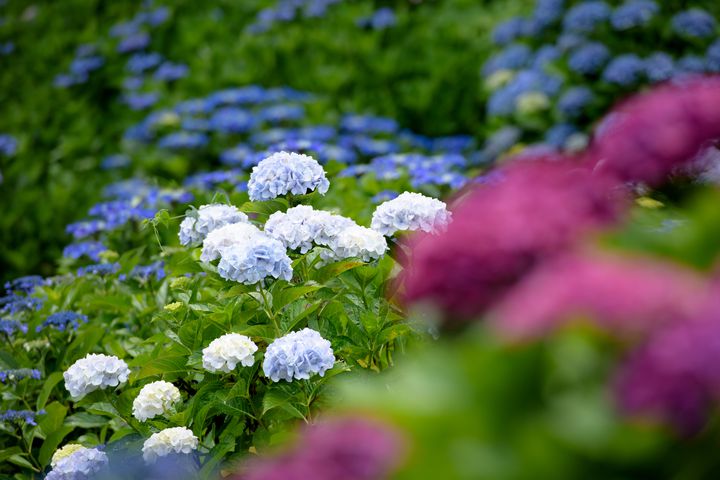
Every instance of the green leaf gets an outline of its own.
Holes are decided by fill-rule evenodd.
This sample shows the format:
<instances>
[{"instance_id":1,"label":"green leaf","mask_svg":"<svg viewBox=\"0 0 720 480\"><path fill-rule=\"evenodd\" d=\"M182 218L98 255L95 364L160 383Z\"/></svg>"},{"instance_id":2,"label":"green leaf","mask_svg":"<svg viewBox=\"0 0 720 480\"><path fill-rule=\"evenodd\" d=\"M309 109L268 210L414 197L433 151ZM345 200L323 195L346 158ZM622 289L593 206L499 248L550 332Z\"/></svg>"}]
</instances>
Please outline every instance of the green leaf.
<instances>
[{"instance_id":1,"label":"green leaf","mask_svg":"<svg viewBox=\"0 0 720 480\"><path fill-rule=\"evenodd\" d=\"M46 403L54 388L63 378L62 372L54 372L47 376L42 388L39 393L36 403L36 409L39 410L45 407Z\"/></svg>"},{"instance_id":2,"label":"green leaf","mask_svg":"<svg viewBox=\"0 0 720 480\"><path fill-rule=\"evenodd\" d=\"M4 462L7 459L17 454L21 454L22 453L22 449L18 446L14 446L6 449L0 450L0 462Z\"/></svg>"},{"instance_id":3,"label":"green leaf","mask_svg":"<svg viewBox=\"0 0 720 480\"><path fill-rule=\"evenodd\" d=\"M322 288L322 286L316 285L307 285L303 286L285 288L273 294L273 308L277 311L279 311L290 303L310 293L314 292Z\"/></svg>"},{"instance_id":4,"label":"green leaf","mask_svg":"<svg viewBox=\"0 0 720 480\"><path fill-rule=\"evenodd\" d=\"M42 430L44 434L48 436L62 427L67 411L67 407L56 401L49 404L45 407L46 414L39 416L38 425Z\"/></svg>"},{"instance_id":5,"label":"green leaf","mask_svg":"<svg viewBox=\"0 0 720 480\"><path fill-rule=\"evenodd\" d=\"M65 425L87 429L101 427L108 425L108 419L105 417L84 412L78 412L66 418Z\"/></svg>"},{"instance_id":6,"label":"green leaf","mask_svg":"<svg viewBox=\"0 0 720 480\"><path fill-rule=\"evenodd\" d=\"M338 276L343 272L365 265L364 262L353 260L345 260L347 261L336 262L325 266L319 269L313 274L313 278L320 283L325 283L329 280Z\"/></svg>"},{"instance_id":7,"label":"green leaf","mask_svg":"<svg viewBox=\"0 0 720 480\"><path fill-rule=\"evenodd\" d=\"M47 466L50 462L52 456L60 444L67 435L74 430L75 426L63 426L47 436L40 449L38 456L38 460L43 467Z\"/></svg>"}]
</instances>

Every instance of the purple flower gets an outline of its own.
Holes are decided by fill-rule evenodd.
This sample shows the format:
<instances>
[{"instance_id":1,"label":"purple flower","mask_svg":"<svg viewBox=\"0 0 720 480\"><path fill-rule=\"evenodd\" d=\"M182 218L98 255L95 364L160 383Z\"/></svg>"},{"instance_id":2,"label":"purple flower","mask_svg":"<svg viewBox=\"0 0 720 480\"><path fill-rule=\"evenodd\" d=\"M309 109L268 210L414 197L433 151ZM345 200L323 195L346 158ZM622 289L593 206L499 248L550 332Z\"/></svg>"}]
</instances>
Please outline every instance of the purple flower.
<instances>
[{"instance_id":1,"label":"purple flower","mask_svg":"<svg viewBox=\"0 0 720 480\"><path fill-rule=\"evenodd\" d=\"M149 34L142 32L138 32L125 37L119 43L116 50L120 53L127 53L142 50L149 46L150 42L150 38Z\"/></svg>"}]
</instances>

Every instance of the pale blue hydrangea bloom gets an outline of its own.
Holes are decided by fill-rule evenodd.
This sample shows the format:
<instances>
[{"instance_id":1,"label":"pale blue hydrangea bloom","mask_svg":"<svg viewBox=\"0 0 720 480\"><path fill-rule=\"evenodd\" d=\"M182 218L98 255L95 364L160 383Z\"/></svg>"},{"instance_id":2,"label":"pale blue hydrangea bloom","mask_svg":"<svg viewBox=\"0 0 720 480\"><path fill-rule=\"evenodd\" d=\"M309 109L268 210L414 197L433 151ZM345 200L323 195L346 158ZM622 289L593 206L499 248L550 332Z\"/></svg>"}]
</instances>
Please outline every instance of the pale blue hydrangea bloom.
<instances>
[{"instance_id":1,"label":"pale blue hydrangea bloom","mask_svg":"<svg viewBox=\"0 0 720 480\"><path fill-rule=\"evenodd\" d=\"M384 235L392 235L397 231L420 230L430 233L437 233L445 229L451 218L451 213L447 210L445 202L417 193L411 192L405 192L397 197L378 206L373 214L371 226L375 230Z\"/></svg>"},{"instance_id":2,"label":"pale blue hydrangea bloom","mask_svg":"<svg viewBox=\"0 0 720 480\"><path fill-rule=\"evenodd\" d=\"M294 250L299 249L302 254L310 250L314 244L326 246L345 228L356 224L351 220L347 218L324 211L314 210L311 206L301 205L289 209L285 212L276 212L271 215L265 225L264 229L266 234L282 242L286 248Z\"/></svg>"},{"instance_id":3,"label":"pale blue hydrangea bloom","mask_svg":"<svg viewBox=\"0 0 720 480\"><path fill-rule=\"evenodd\" d=\"M637 83L642 78L645 73L645 63L637 55L631 54L624 54L614 58L603 71L602 78L606 82L627 87Z\"/></svg>"},{"instance_id":4,"label":"pale blue hydrangea bloom","mask_svg":"<svg viewBox=\"0 0 720 480\"><path fill-rule=\"evenodd\" d=\"M285 194L302 195L316 190L321 194L325 194L330 186L322 167L315 159L306 155L281 151L273 154L261 161L252 171L248 185L248 191L251 201L258 201L269 200Z\"/></svg>"},{"instance_id":5,"label":"pale blue hydrangea bloom","mask_svg":"<svg viewBox=\"0 0 720 480\"><path fill-rule=\"evenodd\" d=\"M693 8L679 13L673 17L671 22L674 31L681 35L686 37L703 38L708 38L717 34L717 23L713 16L704 10L697 8Z\"/></svg>"},{"instance_id":6,"label":"pale blue hydrangea bloom","mask_svg":"<svg viewBox=\"0 0 720 480\"><path fill-rule=\"evenodd\" d=\"M247 284L254 284L267 277L282 278L288 281L292 279L292 271L291 260L287 254L286 248L281 242L262 233L258 233L248 241L239 241L222 250L218 270L219 275L223 278Z\"/></svg>"},{"instance_id":7,"label":"pale blue hydrangea bloom","mask_svg":"<svg viewBox=\"0 0 720 480\"><path fill-rule=\"evenodd\" d=\"M76 451L70 455L57 461L54 467L45 478L48 480L88 480L95 477L98 472L107 467L108 463L107 455L103 452L95 448L83 448Z\"/></svg>"},{"instance_id":8,"label":"pale blue hydrangea bloom","mask_svg":"<svg viewBox=\"0 0 720 480\"><path fill-rule=\"evenodd\" d=\"M602 1L588 1L576 5L569 9L564 18L563 23L564 28L570 32L581 32L588 33L593 31L596 26L608 19L611 13L611 7L606 3Z\"/></svg>"},{"instance_id":9,"label":"pale blue hydrangea bloom","mask_svg":"<svg viewBox=\"0 0 720 480\"><path fill-rule=\"evenodd\" d=\"M654 0L630 0L617 8L612 14L611 19L612 26L617 30L625 30L647 24L660 9L659 5Z\"/></svg>"},{"instance_id":10,"label":"pale blue hydrangea bloom","mask_svg":"<svg viewBox=\"0 0 720 480\"><path fill-rule=\"evenodd\" d=\"M208 205L203 205L197 210L189 211L186 215L185 219L181 222L179 234L180 244L185 245L195 244L203 241L210 232L225 225L249 221L247 215L242 212L232 205L216 204L210 204Z\"/></svg>"},{"instance_id":11,"label":"pale blue hydrangea bloom","mask_svg":"<svg viewBox=\"0 0 720 480\"><path fill-rule=\"evenodd\" d=\"M386 239L381 233L375 230L357 225L351 225L340 232L329 244L329 250L321 251L321 256L324 260L335 261L351 258L358 258L366 262L378 259L384 255L388 248Z\"/></svg>"},{"instance_id":12,"label":"pale blue hydrangea bloom","mask_svg":"<svg viewBox=\"0 0 720 480\"><path fill-rule=\"evenodd\" d=\"M63 373L66 388L74 399L79 399L83 397L87 394L98 389L104 389L110 387L115 387L122 383L126 382L130 373L128 366L125 362L114 356L110 356L102 354L89 354L85 357L77 361Z\"/></svg>"},{"instance_id":13,"label":"pale blue hydrangea bloom","mask_svg":"<svg viewBox=\"0 0 720 480\"><path fill-rule=\"evenodd\" d=\"M657 52L645 58L645 74L651 82L661 82L670 79L676 72L673 58L665 52Z\"/></svg>"},{"instance_id":14,"label":"pale blue hydrangea bloom","mask_svg":"<svg viewBox=\"0 0 720 480\"><path fill-rule=\"evenodd\" d=\"M334 365L335 359L330 342L325 339L315 330L306 328L298 332L292 332L272 342L268 347L264 357L263 368L264 374L274 382L285 380L289 382L295 379L309 379L312 375L317 374L321 376Z\"/></svg>"}]
</instances>

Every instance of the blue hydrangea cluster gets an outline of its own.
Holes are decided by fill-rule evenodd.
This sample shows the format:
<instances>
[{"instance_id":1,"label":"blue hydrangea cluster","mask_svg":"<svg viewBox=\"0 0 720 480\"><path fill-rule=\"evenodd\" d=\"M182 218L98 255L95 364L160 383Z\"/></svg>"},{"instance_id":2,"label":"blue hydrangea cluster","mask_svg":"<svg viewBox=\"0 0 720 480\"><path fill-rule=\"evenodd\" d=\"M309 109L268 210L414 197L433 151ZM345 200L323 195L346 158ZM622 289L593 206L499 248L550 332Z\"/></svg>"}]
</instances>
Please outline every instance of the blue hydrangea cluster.
<instances>
[{"instance_id":1,"label":"blue hydrangea cluster","mask_svg":"<svg viewBox=\"0 0 720 480\"><path fill-rule=\"evenodd\" d=\"M697 8L693 8L679 13L674 16L671 21L671 25L675 32L684 37L697 38L709 38L718 35L717 23L714 17L704 10Z\"/></svg>"},{"instance_id":2,"label":"blue hydrangea cluster","mask_svg":"<svg viewBox=\"0 0 720 480\"><path fill-rule=\"evenodd\" d=\"M612 12L611 8L605 1L588 1L577 4L568 10L563 20L563 25L566 31L580 33L590 33L599 25L608 20Z\"/></svg>"},{"instance_id":3,"label":"blue hydrangea cluster","mask_svg":"<svg viewBox=\"0 0 720 480\"><path fill-rule=\"evenodd\" d=\"M397 22L397 17L395 11L388 7L382 7L373 12L370 16L359 18L355 23L360 27L375 30L384 30L395 26Z\"/></svg>"},{"instance_id":4,"label":"blue hydrangea cluster","mask_svg":"<svg viewBox=\"0 0 720 480\"><path fill-rule=\"evenodd\" d=\"M292 277L291 259L288 257L285 246L280 242L263 234L258 234L249 242L238 242L222 252L220 261L218 265L218 273L222 278L246 284L255 284L267 277L280 278L289 281Z\"/></svg>"},{"instance_id":5,"label":"blue hydrangea cluster","mask_svg":"<svg viewBox=\"0 0 720 480\"><path fill-rule=\"evenodd\" d=\"M76 274L79 278L87 275L91 275L104 276L111 275L117 273L120 269L120 265L117 263L104 263L100 264L94 264L81 267L78 268Z\"/></svg>"},{"instance_id":6,"label":"blue hydrangea cluster","mask_svg":"<svg viewBox=\"0 0 720 480\"><path fill-rule=\"evenodd\" d=\"M101 68L105 64L105 60L101 55L97 54L97 47L91 44L79 46L76 50L75 56L70 65L68 72L59 74L54 78L54 86L61 88L65 88L79 84L83 84L87 82L91 73Z\"/></svg>"},{"instance_id":7,"label":"blue hydrangea cluster","mask_svg":"<svg viewBox=\"0 0 720 480\"><path fill-rule=\"evenodd\" d=\"M325 16L329 7L340 2L342 0L278 0L274 6L266 8L260 11L253 22L246 29L247 33L257 34L265 32L272 28L277 24L286 23L305 18L306 19L316 18Z\"/></svg>"},{"instance_id":8,"label":"blue hydrangea cluster","mask_svg":"<svg viewBox=\"0 0 720 480\"><path fill-rule=\"evenodd\" d=\"M645 72L645 64L641 58L633 54L624 54L616 57L608 64L602 74L602 79L606 82L626 87L634 85L641 81Z\"/></svg>"},{"instance_id":9,"label":"blue hydrangea cluster","mask_svg":"<svg viewBox=\"0 0 720 480\"><path fill-rule=\"evenodd\" d=\"M258 201L269 200L286 194L301 195L316 191L321 194L325 194L329 187L329 182L321 165L314 159L306 155L286 152L279 152L273 154L260 162L252 171L248 185L248 191L251 201Z\"/></svg>"},{"instance_id":10,"label":"blue hydrangea cluster","mask_svg":"<svg viewBox=\"0 0 720 480\"><path fill-rule=\"evenodd\" d=\"M12 382L16 382L26 378L38 380L42 378L42 374L39 370L35 369L21 368L23 369L18 369L0 370L0 382L5 383Z\"/></svg>"},{"instance_id":11,"label":"blue hydrangea cluster","mask_svg":"<svg viewBox=\"0 0 720 480\"><path fill-rule=\"evenodd\" d=\"M0 411L0 422L6 423L23 424L31 426L37 426L36 417L39 415L43 415L46 413L44 409L37 412L30 410L16 410L10 409L8 410Z\"/></svg>"},{"instance_id":12,"label":"blue hydrangea cluster","mask_svg":"<svg viewBox=\"0 0 720 480\"><path fill-rule=\"evenodd\" d=\"M53 468L44 479L49 480L89 480L93 478L100 478L103 470L110 464L106 453L96 448L81 448L69 455L55 462Z\"/></svg>"},{"instance_id":13,"label":"blue hydrangea cluster","mask_svg":"<svg viewBox=\"0 0 720 480\"><path fill-rule=\"evenodd\" d=\"M391 181L407 176L411 184L415 189L430 185L448 186L454 189L460 188L468 181L464 170L471 164L463 155L450 153L437 155L410 154L398 154L382 155L374 158L367 164L350 166L341 172L340 176L357 176L369 174L380 180Z\"/></svg>"},{"instance_id":14,"label":"blue hydrangea cluster","mask_svg":"<svg viewBox=\"0 0 720 480\"><path fill-rule=\"evenodd\" d=\"M603 44L596 42L592 42L583 45L574 50L570 55L568 59L568 65L571 70L584 75L591 75L600 72L610 59L611 55L609 49Z\"/></svg>"},{"instance_id":15,"label":"blue hydrangea cluster","mask_svg":"<svg viewBox=\"0 0 720 480\"><path fill-rule=\"evenodd\" d=\"M60 331L73 330L77 330L81 323L87 323L88 320L86 315L85 315L70 311L60 311L62 312L57 312L50 315L42 322L42 324L36 327L36 331L39 332L46 328L52 328Z\"/></svg>"},{"instance_id":16,"label":"blue hydrangea cluster","mask_svg":"<svg viewBox=\"0 0 720 480\"><path fill-rule=\"evenodd\" d=\"M263 363L263 370L266 376L276 383L282 380L290 382L296 379L307 379L316 374L323 376L326 371L332 368L335 362L335 358L330 342L326 340L315 330L306 328L297 332L293 332L275 340L268 346Z\"/></svg>"},{"instance_id":17,"label":"blue hydrangea cluster","mask_svg":"<svg viewBox=\"0 0 720 480\"><path fill-rule=\"evenodd\" d=\"M27 333L28 330L26 325L17 320L11 319L0 319L0 331L9 337L13 336L16 332Z\"/></svg>"},{"instance_id":18,"label":"blue hydrangea cluster","mask_svg":"<svg viewBox=\"0 0 720 480\"><path fill-rule=\"evenodd\" d=\"M647 25L653 19L660 9L659 5L654 0L630 0L615 9L612 14L610 21L613 28L620 31Z\"/></svg>"},{"instance_id":19,"label":"blue hydrangea cluster","mask_svg":"<svg viewBox=\"0 0 720 480\"><path fill-rule=\"evenodd\" d=\"M23 276L9 281L4 284L4 287L8 293L15 292L21 292L26 294L30 294L34 292L36 287L43 285L47 282L43 277L35 275L28 276Z\"/></svg>"},{"instance_id":20,"label":"blue hydrangea cluster","mask_svg":"<svg viewBox=\"0 0 720 480\"><path fill-rule=\"evenodd\" d=\"M23 312L41 310L43 303L42 299L23 295L19 295L15 293L10 294L2 297L0 297L0 314L15 314Z\"/></svg>"},{"instance_id":21,"label":"blue hydrangea cluster","mask_svg":"<svg viewBox=\"0 0 720 480\"><path fill-rule=\"evenodd\" d=\"M122 274L117 278L123 282L129 278L137 280L144 283L149 281L152 279L159 281L166 277L166 273L164 267L164 262L160 261L156 261L148 265L138 265L134 267L129 274Z\"/></svg>"},{"instance_id":22,"label":"blue hydrangea cluster","mask_svg":"<svg viewBox=\"0 0 720 480\"><path fill-rule=\"evenodd\" d=\"M13 156L17 150L18 143L15 137L11 135L3 133L0 133L0 155L8 157Z\"/></svg>"},{"instance_id":23,"label":"blue hydrangea cluster","mask_svg":"<svg viewBox=\"0 0 720 480\"><path fill-rule=\"evenodd\" d=\"M100 242L94 241L87 241L85 242L78 242L67 245L63 251L63 257L73 259L78 259L84 256L96 262L100 260L100 254L108 249Z\"/></svg>"}]
</instances>

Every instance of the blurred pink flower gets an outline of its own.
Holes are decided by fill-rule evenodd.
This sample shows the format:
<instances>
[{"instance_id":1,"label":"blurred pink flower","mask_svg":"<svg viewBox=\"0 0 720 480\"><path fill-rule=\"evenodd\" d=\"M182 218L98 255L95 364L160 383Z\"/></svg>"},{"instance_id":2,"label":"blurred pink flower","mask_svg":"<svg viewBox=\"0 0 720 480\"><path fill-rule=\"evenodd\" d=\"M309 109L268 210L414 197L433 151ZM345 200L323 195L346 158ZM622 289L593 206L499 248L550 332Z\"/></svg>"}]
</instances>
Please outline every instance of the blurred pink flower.
<instances>
[{"instance_id":1,"label":"blurred pink flower","mask_svg":"<svg viewBox=\"0 0 720 480\"><path fill-rule=\"evenodd\" d=\"M689 434L694 433L703 427L707 419L711 403L717 402L720 398L720 314L716 301L711 310L692 321L675 324L659 332L632 355L621 370L616 380L616 387L620 405L626 413L668 421L682 432Z\"/></svg>"},{"instance_id":2,"label":"blurred pink flower","mask_svg":"<svg viewBox=\"0 0 720 480\"><path fill-rule=\"evenodd\" d=\"M641 182L660 184L676 167L692 160L709 142L720 138L720 81L720 77L705 77L685 80L677 83L664 85L644 94L633 97L615 109L598 129L598 134L586 158L598 170L615 176L622 181Z\"/></svg>"},{"instance_id":3,"label":"blurred pink flower","mask_svg":"<svg viewBox=\"0 0 720 480\"><path fill-rule=\"evenodd\" d=\"M283 455L268 457L250 461L244 473L237 476L234 480L381 480L388 477L400 462L403 448L399 434L389 426L378 421L357 417L345 417L306 427L301 433L296 447Z\"/></svg>"},{"instance_id":4,"label":"blurred pink flower","mask_svg":"<svg viewBox=\"0 0 720 480\"><path fill-rule=\"evenodd\" d=\"M701 275L677 265L659 261L599 252L579 252L568 254L545 262L532 272L496 306L490 316L494 325L500 332L513 338L530 338L544 334L570 320L587 319L614 334L644 338L651 332L669 323L690 318L704 307L711 293L708 283Z\"/></svg>"},{"instance_id":5,"label":"blurred pink flower","mask_svg":"<svg viewBox=\"0 0 720 480\"><path fill-rule=\"evenodd\" d=\"M559 158L553 162L548 159L515 163L497 171L492 182L479 185L457 204L453 214L453 220L445 233L438 235L421 234L409 238L410 254L400 279L405 289L404 297L407 302L425 301L434 303L451 314L463 317L479 314L504 295L515 283L541 260L567 249L585 233L613 222L621 209L621 191L615 188L615 183L565 159Z\"/></svg>"}]
</instances>

